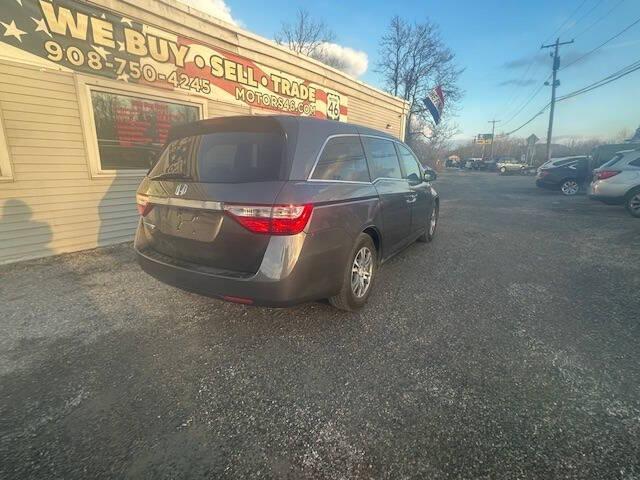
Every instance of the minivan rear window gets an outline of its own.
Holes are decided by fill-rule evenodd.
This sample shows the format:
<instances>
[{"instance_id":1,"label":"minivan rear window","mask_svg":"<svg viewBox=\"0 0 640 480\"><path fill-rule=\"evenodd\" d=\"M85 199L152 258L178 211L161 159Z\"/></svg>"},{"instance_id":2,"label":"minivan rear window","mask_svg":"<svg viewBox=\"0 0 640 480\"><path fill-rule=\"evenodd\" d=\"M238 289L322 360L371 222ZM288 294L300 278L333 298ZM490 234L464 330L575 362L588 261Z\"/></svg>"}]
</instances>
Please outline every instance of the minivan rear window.
<instances>
[{"instance_id":1,"label":"minivan rear window","mask_svg":"<svg viewBox=\"0 0 640 480\"><path fill-rule=\"evenodd\" d=\"M284 135L276 131L223 131L183 137L170 142L161 154L156 165L149 174L151 179L172 179L208 183L239 183L281 180L284 149L285 145Z\"/></svg>"}]
</instances>

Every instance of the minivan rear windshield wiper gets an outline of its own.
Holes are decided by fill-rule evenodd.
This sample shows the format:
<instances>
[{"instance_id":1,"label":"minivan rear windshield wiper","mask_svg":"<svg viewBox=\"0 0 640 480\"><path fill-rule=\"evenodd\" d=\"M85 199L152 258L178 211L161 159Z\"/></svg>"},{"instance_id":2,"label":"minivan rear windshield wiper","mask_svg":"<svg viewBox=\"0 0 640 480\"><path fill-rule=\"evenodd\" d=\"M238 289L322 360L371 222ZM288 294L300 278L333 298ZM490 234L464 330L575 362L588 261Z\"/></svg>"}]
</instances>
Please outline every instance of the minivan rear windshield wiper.
<instances>
[{"instance_id":1,"label":"minivan rear windshield wiper","mask_svg":"<svg viewBox=\"0 0 640 480\"><path fill-rule=\"evenodd\" d=\"M158 174L149 178L152 180L163 180L168 179L189 180L193 180L193 178L192 177L181 173L176 173L167 172L159 174Z\"/></svg>"}]
</instances>

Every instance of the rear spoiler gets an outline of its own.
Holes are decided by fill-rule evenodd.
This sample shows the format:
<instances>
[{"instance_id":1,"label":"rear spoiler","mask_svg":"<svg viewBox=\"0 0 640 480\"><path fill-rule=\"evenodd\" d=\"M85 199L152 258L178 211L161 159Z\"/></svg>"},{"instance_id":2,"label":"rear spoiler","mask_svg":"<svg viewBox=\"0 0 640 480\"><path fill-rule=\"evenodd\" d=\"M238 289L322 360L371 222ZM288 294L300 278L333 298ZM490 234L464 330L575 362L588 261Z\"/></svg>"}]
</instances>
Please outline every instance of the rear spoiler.
<instances>
[{"instance_id":1,"label":"rear spoiler","mask_svg":"<svg viewBox=\"0 0 640 480\"><path fill-rule=\"evenodd\" d=\"M212 118L184 124L171 128L168 135L167 143L182 138L191 136L202 135L218 132L239 132L284 133L283 127L277 119L267 116L234 116L230 117L224 117Z\"/></svg>"}]
</instances>

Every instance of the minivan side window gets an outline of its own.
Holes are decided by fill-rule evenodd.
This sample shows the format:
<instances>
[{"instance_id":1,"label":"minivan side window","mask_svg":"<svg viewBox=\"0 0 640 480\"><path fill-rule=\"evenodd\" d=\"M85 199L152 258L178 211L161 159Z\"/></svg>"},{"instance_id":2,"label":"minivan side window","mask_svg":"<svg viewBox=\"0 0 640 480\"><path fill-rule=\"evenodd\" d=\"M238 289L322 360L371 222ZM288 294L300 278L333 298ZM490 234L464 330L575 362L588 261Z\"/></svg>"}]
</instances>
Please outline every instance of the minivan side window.
<instances>
[{"instance_id":1,"label":"minivan side window","mask_svg":"<svg viewBox=\"0 0 640 480\"><path fill-rule=\"evenodd\" d=\"M396 144L399 152L401 164L404 171L404 178L408 180L409 184L414 185L420 184L422 181L422 172L417 160L409 149L403 145L399 144Z\"/></svg>"},{"instance_id":2,"label":"minivan side window","mask_svg":"<svg viewBox=\"0 0 640 480\"><path fill-rule=\"evenodd\" d=\"M330 138L326 143L319 159L316 165L311 178L317 180L352 181L369 182L370 180L366 161L362 145L358 136L352 135Z\"/></svg>"},{"instance_id":3,"label":"minivan side window","mask_svg":"<svg viewBox=\"0 0 640 480\"><path fill-rule=\"evenodd\" d=\"M394 178L401 179L402 175L398 159L394 145L392 141L384 139L369 137L362 137L362 141L364 145L365 151L371 172L372 179L383 178Z\"/></svg>"},{"instance_id":4,"label":"minivan side window","mask_svg":"<svg viewBox=\"0 0 640 480\"><path fill-rule=\"evenodd\" d=\"M630 162L629 163L628 165L639 167L640 167L640 157Z\"/></svg>"}]
</instances>

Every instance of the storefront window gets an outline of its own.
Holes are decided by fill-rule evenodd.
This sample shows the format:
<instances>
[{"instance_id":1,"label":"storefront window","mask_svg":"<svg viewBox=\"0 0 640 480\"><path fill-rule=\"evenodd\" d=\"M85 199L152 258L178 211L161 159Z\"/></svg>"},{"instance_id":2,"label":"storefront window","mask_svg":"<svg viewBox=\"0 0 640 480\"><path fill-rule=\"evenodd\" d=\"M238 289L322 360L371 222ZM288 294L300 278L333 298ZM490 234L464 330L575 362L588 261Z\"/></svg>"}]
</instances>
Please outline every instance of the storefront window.
<instances>
[{"instance_id":1,"label":"storefront window","mask_svg":"<svg viewBox=\"0 0 640 480\"><path fill-rule=\"evenodd\" d=\"M160 150L166 141L170 128L183 123L194 121L200 119L200 108L196 106L155 100L139 97L92 90L91 99L98 143L101 170L138 170L151 168Z\"/></svg>"}]
</instances>

